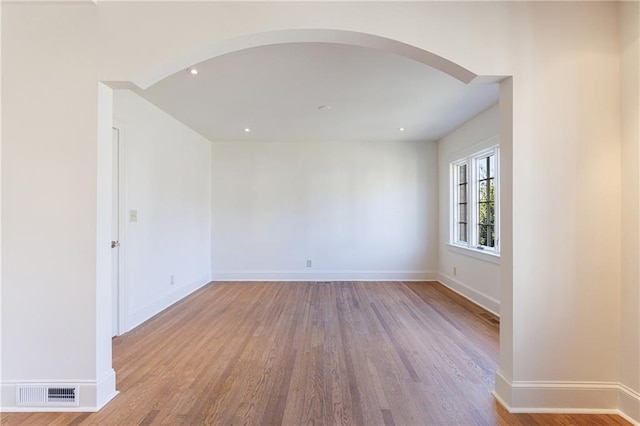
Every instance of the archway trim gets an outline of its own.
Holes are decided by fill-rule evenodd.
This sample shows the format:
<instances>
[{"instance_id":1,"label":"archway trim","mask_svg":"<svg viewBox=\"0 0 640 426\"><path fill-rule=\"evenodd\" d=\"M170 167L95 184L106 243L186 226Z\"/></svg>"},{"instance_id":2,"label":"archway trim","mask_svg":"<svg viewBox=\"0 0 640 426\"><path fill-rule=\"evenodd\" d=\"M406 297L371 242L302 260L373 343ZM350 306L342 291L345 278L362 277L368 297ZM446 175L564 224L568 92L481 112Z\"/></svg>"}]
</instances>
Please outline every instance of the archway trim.
<instances>
[{"instance_id":1,"label":"archway trim","mask_svg":"<svg viewBox=\"0 0 640 426\"><path fill-rule=\"evenodd\" d=\"M134 79L133 83L140 88L145 89L173 74L213 58L233 52L251 48L278 44L311 42L320 43L333 43L371 48L397 54L418 61L443 72L464 83L471 83L478 75L440 56L405 43L375 35L350 31L330 29L288 29L262 32L214 42L187 52L154 68Z\"/></svg>"}]
</instances>

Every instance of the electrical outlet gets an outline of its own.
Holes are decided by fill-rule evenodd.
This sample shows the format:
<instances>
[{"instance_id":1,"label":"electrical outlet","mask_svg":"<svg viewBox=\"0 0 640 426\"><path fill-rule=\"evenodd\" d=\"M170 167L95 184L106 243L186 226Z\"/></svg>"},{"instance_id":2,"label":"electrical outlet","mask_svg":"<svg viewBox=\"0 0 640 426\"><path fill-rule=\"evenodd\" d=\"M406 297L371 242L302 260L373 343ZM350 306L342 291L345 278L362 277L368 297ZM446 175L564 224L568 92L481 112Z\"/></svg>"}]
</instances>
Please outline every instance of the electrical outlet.
<instances>
[{"instance_id":1,"label":"electrical outlet","mask_svg":"<svg viewBox=\"0 0 640 426\"><path fill-rule=\"evenodd\" d=\"M453 267L453 275L456 276L457 276L457 267Z\"/></svg>"},{"instance_id":2,"label":"electrical outlet","mask_svg":"<svg viewBox=\"0 0 640 426\"><path fill-rule=\"evenodd\" d=\"M306 264L307 268L312 268L312 260L310 259L308 259Z\"/></svg>"},{"instance_id":3,"label":"electrical outlet","mask_svg":"<svg viewBox=\"0 0 640 426\"><path fill-rule=\"evenodd\" d=\"M175 283L175 277L174 275L170 275L170 285L174 285Z\"/></svg>"}]
</instances>

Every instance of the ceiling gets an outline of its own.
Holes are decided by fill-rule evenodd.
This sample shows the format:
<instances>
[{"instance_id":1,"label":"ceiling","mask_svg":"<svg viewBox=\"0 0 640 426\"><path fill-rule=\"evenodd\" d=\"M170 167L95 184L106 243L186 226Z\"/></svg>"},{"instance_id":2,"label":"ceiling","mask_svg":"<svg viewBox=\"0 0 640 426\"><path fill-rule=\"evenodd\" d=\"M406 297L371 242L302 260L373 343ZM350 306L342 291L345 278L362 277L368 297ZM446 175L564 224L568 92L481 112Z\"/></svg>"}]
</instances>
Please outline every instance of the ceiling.
<instances>
[{"instance_id":1,"label":"ceiling","mask_svg":"<svg viewBox=\"0 0 640 426\"><path fill-rule=\"evenodd\" d=\"M220 56L194 66L199 74L193 75L187 70L179 72L137 93L212 141L361 141L436 140L498 101L498 88L496 84L465 84L431 67L398 55L367 48L329 43L289 43L248 49Z\"/></svg>"}]
</instances>

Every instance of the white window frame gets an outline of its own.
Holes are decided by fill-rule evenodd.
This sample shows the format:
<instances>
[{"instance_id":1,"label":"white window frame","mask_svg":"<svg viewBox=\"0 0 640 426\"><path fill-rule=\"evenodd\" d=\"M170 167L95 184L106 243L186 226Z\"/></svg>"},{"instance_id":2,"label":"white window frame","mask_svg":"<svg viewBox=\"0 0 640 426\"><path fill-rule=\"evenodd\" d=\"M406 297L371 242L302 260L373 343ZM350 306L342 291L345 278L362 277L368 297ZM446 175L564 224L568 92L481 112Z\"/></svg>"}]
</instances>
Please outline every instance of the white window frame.
<instances>
[{"instance_id":1,"label":"white window frame","mask_svg":"<svg viewBox=\"0 0 640 426\"><path fill-rule=\"evenodd\" d=\"M468 159L466 157L451 163L451 186L450 188L452 201L451 206L451 235L450 242L453 244L465 247L469 246L470 240L469 224L471 219L470 214L470 206L471 202L470 197L470 179L471 171ZM467 215L466 221L467 225L467 241L461 241L459 233L459 224L460 220L459 207L459 195L460 175L459 168L466 165L467 177L466 175L467 185L466 189Z\"/></svg>"},{"instance_id":2,"label":"white window frame","mask_svg":"<svg viewBox=\"0 0 640 426\"><path fill-rule=\"evenodd\" d=\"M450 163L450 246L467 250L480 254L481 253L499 257L500 250L500 154L498 145L494 145L458 159ZM494 178L495 188L495 209L494 213L495 247L483 246L479 245L478 216L478 164L479 160L495 154L495 174ZM459 180L458 168L463 165L467 165L467 242L461 241L458 234L459 210L458 204L459 198L458 188Z\"/></svg>"}]
</instances>

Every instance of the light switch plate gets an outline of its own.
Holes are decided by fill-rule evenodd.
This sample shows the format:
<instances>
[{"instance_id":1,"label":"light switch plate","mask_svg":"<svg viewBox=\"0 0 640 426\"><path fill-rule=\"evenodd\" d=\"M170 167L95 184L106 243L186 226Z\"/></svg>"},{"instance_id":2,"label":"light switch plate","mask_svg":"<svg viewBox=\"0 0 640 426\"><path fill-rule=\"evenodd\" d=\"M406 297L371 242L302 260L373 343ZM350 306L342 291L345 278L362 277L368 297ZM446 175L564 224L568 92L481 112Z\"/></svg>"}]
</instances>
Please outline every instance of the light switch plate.
<instances>
[{"instance_id":1,"label":"light switch plate","mask_svg":"<svg viewBox=\"0 0 640 426\"><path fill-rule=\"evenodd\" d=\"M138 218L138 214L137 210L130 210L129 213L129 218L130 222L137 222Z\"/></svg>"}]
</instances>

